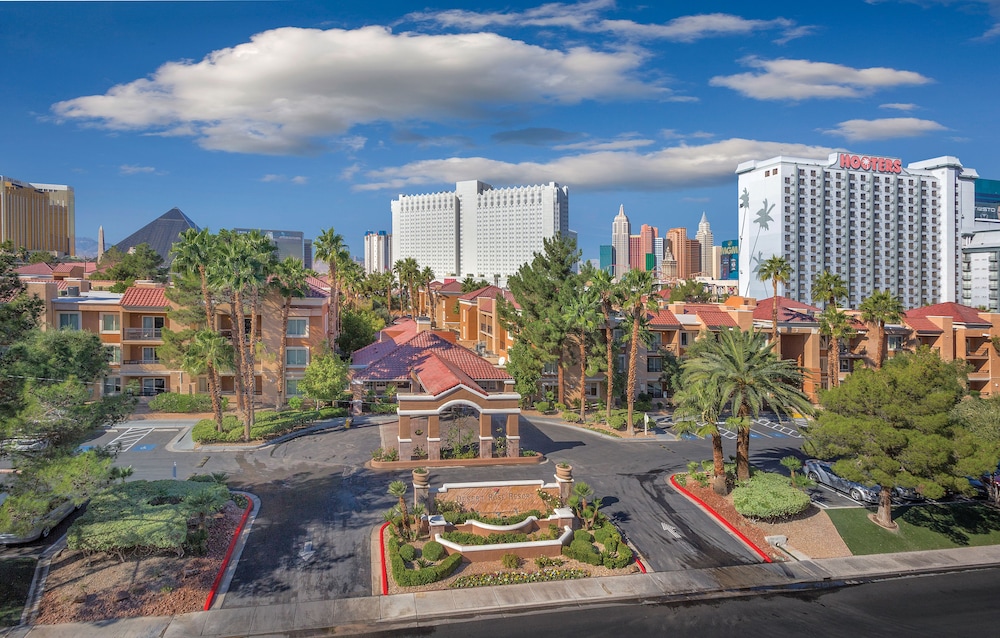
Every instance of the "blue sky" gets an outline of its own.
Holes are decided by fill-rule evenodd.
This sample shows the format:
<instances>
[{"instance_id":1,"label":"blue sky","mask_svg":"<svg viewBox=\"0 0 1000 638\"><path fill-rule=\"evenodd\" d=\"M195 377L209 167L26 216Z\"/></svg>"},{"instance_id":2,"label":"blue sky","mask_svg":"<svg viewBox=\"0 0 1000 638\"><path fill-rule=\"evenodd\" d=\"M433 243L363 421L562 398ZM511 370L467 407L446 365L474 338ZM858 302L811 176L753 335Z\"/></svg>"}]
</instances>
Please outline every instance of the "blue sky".
<instances>
[{"instance_id":1,"label":"blue sky","mask_svg":"<svg viewBox=\"0 0 1000 638\"><path fill-rule=\"evenodd\" d=\"M604 0L574 3L498 2L433 2L424 6L401 2L36 3L0 2L2 175L33 182L70 184L76 191L77 236L95 238L102 223L110 245L176 205L201 226L303 230L309 237L332 225L360 256L364 231L390 228L390 200L399 195L451 190L457 180L480 179L498 187L555 181L569 186L571 227L578 232L584 258L598 258L598 245L610 243L611 221L622 203L632 223L695 229L704 210L718 241L736 238L737 199L735 169L738 162L781 154L822 158L836 150L900 158L906 163L951 154L986 178L1000 179L1000 81L1000 0L887 0L823 2L669 2L642 4Z\"/></svg>"}]
</instances>

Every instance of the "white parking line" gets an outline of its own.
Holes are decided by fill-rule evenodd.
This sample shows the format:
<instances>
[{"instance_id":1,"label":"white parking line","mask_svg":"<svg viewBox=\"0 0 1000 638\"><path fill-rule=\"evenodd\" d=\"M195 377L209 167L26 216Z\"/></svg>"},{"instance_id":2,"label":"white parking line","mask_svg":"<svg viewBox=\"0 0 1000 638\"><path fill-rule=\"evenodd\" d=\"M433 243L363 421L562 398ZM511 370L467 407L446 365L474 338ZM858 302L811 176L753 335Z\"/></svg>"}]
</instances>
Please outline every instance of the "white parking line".
<instances>
[{"instance_id":1,"label":"white parking line","mask_svg":"<svg viewBox=\"0 0 1000 638\"><path fill-rule=\"evenodd\" d=\"M152 432L156 428L148 427L143 428L129 428L123 432L108 444L108 448L116 445L120 447L120 451L124 452L129 450L143 438Z\"/></svg>"}]
</instances>

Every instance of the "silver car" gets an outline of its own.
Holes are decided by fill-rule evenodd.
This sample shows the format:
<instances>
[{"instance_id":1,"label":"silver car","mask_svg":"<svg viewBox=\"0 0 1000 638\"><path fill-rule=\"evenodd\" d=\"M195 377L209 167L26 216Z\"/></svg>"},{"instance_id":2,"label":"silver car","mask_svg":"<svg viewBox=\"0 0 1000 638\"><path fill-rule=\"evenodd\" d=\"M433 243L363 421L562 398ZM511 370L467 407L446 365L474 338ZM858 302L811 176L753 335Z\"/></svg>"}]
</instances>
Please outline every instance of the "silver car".
<instances>
[{"instance_id":1,"label":"silver car","mask_svg":"<svg viewBox=\"0 0 1000 638\"><path fill-rule=\"evenodd\" d=\"M40 537L45 537L77 508L72 501L66 500L35 521L33 528L23 535L0 532L0 545L6 545L32 542ZM0 507L9 495L0 492Z\"/></svg>"},{"instance_id":2,"label":"silver car","mask_svg":"<svg viewBox=\"0 0 1000 638\"><path fill-rule=\"evenodd\" d=\"M848 480L834 473L829 463L815 459L809 459L804 463L803 472L814 482L828 486L836 490L847 494L856 501L870 503L878 503L881 487L877 485L873 486L866 486L860 483Z\"/></svg>"}]
</instances>

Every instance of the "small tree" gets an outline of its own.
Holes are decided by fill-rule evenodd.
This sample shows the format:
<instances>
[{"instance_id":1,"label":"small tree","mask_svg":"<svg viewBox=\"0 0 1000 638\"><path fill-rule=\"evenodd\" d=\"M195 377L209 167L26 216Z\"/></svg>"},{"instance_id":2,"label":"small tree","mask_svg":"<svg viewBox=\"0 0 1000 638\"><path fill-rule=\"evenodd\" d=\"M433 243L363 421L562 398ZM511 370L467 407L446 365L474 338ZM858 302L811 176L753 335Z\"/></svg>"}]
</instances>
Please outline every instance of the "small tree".
<instances>
[{"instance_id":1,"label":"small tree","mask_svg":"<svg viewBox=\"0 0 1000 638\"><path fill-rule=\"evenodd\" d=\"M405 530L406 540L410 540L411 528L408 511L405 499L408 490L406 484L402 481L397 480L390 483L387 490L389 494L399 499L398 507L402 518L402 529Z\"/></svg>"},{"instance_id":2,"label":"small tree","mask_svg":"<svg viewBox=\"0 0 1000 638\"><path fill-rule=\"evenodd\" d=\"M790 455L782 458L779 463L789 471L790 478L794 483L795 477L795 473L801 469L803 465L799 458Z\"/></svg>"},{"instance_id":3,"label":"small tree","mask_svg":"<svg viewBox=\"0 0 1000 638\"><path fill-rule=\"evenodd\" d=\"M348 363L326 347L314 357L305 370L303 378L298 385L299 390L306 396L316 401L332 403L338 400L347 388L349 368Z\"/></svg>"}]
</instances>

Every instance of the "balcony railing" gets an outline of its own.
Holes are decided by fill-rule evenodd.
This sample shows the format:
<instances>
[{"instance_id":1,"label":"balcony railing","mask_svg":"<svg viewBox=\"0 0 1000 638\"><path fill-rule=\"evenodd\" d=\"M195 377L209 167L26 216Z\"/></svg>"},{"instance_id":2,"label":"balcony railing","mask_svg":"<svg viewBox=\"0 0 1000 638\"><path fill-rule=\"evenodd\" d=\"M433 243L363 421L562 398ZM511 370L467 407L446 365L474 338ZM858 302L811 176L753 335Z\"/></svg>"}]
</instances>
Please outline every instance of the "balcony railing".
<instances>
[{"instance_id":1,"label":"balcony railing","mask_svg":"<svg viewBox=\"0 0 1000 638\"><path fill-rule=\"evenodd\" d=\"M126 328L124 338L127 340L162 340L162 328Z\"/></svg>"}]
</instances>

